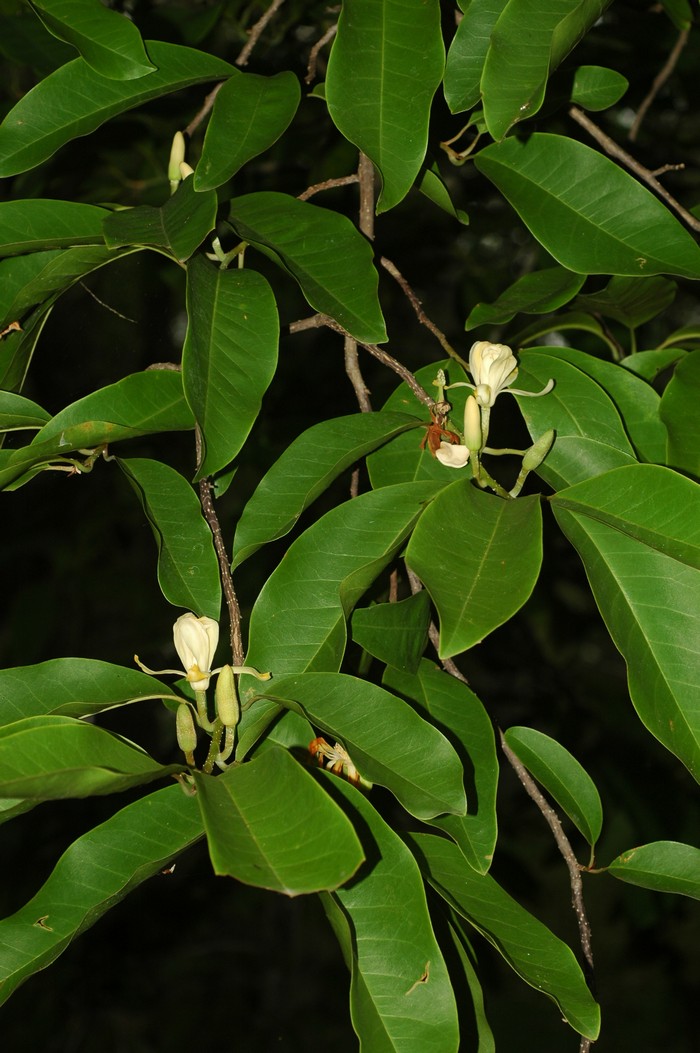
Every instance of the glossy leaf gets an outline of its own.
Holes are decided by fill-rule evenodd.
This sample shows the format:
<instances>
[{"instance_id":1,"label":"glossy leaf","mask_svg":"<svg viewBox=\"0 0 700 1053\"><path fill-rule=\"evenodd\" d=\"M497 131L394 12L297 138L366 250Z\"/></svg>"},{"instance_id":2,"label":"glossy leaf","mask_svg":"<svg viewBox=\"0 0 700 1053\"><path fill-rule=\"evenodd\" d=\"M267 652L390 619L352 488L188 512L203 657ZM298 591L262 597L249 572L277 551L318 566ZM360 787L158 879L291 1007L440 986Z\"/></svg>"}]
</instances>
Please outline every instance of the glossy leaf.
<instances>
[{"instance_id":1,"label":"glossy leaf","mask_svg":"<svg viewBox=\"0 0 700 1053\"><path fill-rule=\"evenodd\" d=\"M124 704L133 699L148 697L160 697L160 693L172 695L172 689L159 681L135 668L126 668L95 660L78 658L59 658L33 665L0 670L0 726L13 723L25 717L53 715L80 717L91 715Z\"/></svg>"},{"instance_id":2,"label":"glossy leaf","mask_svg":"<svg viewBox=\"0 0 700 1053\"><path fill-rule=\"evenodd\" d=\"M0 728L0 797L34 798L44 800L102 795L121 791L185 770L179 765L161 766L146 753L99 727L70 717L52 715L27 717Z\"/></svg>"},{"instance_id":3,"label":"glossy leaf","mask_svg":"<svg viewBox=\"0 0 700 1053\"><path fill-rule=\"evenodd\" d=\"M622 881L658 891L681 894L696 899L700 899L700 849L686 844L670 841L659 841L628 850L617 857L607 868L607 872Z\"/></svg>"},{"instance_id":4,"label":"glossy leaf","mask_svg":"<svg viewBox=\"0 0 700 1053\"><path fill-rule=\"evenodd\" d=\"M153 370L131 375L114 384L98 390L60 411L39 431L30 444L12 452L0 469L0 488L5 486L35 466L66 457L72 452L156 432L191 429L193 425L191 414L185 402L179 373L167 370Z\"/></svg>"},{"instance_id":5,"label":"glossy leaf","mask_svg":"<svg viewBox=\"0 0 700 1053\"><path fill-rule=\"evenodd\" d=\"M48 30L58 38L75 47L89 66L102 77L119 80L129 80L139 78L154 71L155 67L148 59L140 34L134 22L119 12L107 8L97 0L32 0L32 6Z\"/></svg>"},{"instance_id":6,"label":"glossy leaf","mask_svg":"<svg viewBox=\"0 0 700 1053\"><path fill-rule=\"evenodd\" d=\"M346 645L346 619L361 596L400 549L419 516L423 506L437 491L434 483L418 483L385 488L363 494L331 510L306 530L292 545L259 594L251 614L247 662L261 670L272 670L275 676L308 671L338 671ZM244 677L245 686L260 695L258 682Z\"/></svg>"},{"instance_id":7,"label":"glossy leaf","mask_svg":"<svg viewBox=\"0 0 700 1053\"><path fill-rule=\"evenodd\" d=\"M68 948L72 941L145 880L156 875L176 857L202 837L202 828L196 801L185 795L177 785L150 794L122 809L104 823L80 837L68 847L41 888L19 911L0 921L0 943L4 950L0 967L0 1005L26 980L49 965Z\"/></svg>"},{"instance_id":8,"label":"glossy leaf","mask_svg":"<svg viewBox=\"0 0 700 1053\"><path fill-rule=\"evenodd\" d=\"M417 818L426 819L445 812L463 814L466 810L462 766L453 748L441 733L404 702L384 689L366 681L342 673L305 673L297 676L277 678L259 692L301 713L327 736L340 739L362 777L389 788L408 811Z\"/></svg>"},{"instance_id":9,"label":"glossy leaf","mask_svg":"<svg viewBox=\"0 0 700 1053\"><path fill-rule=\"evenodd\" d=\"M308 429L290 444L262 479L244 509L236 529L233 550L232 568L238 566L262 545L281 537L290 531L304 510L345 470L361 458L396 435L416 427L416 419L404 414L382 412L349 415L324 421Z\"/></svg>"},{"instance_id":10,"label":"glossy leaf","mask_svg":"<svg viewBox=\"0 0 700 1053\"><path fill-rule=\"evenodd\" d=\"M460 1046L457 1012L453 990L439 944L433 932L423 882L411 852L359 791L337 779L332 783L361 818L373 864L360 872L361 879L322 899L351 970L350 1013L362 1050L373 1053L456 1053Z\"/></svg>"},{"instance_id":11,"label":"glossy leaf","mask_svg":"<svg viewBox=\"0 0 700 1053\"><path fill-rule=\"evenodd\" d=\"M354 611L352 619L352 639L369 654L383 662L397 668L415 672L427 643L430 618L430 599L423 590L399 602L377 603Z\"/></svg>"},{"instance_id":12,"label":"glossy leaf","mask_svg":"<svg viewBox=\"0 0 700 1053\"><path fill-rule=\"evenodd\" d=\"M621 360L620 364L630 371L650 382L654 381L658 375L684 357L686 353L685 349L678 347L667 347L632 353Z\"/></svg>"},{"instance_id":13,"label":"glossy leaf","mask_svg":"<svg viewBox=\"0 0 700 1053\"><path fill-rule=\"evenodd\" d=\"M667 464L692 474L700 479L700 423L697 410L700 397L700 350L695 350L686 355L678 364L661 400L660 413L668 433Z\"/></svg>"},{"instance_id":14,"label":"glossy leaf","mask_svg":"<svg viewBox=\"0 0 700 1053\"><path fill-rule=\"evenodd\" d=\"M491 180L516 210L535 238L560 264L576 272L644 276L667 273L696 279L700 277L700 248L682 225L651 192L603 155L581 143L563 136L535 132L524 141L512 137L482 150L475 159L475 166ZM624 210L618 206L621 200L625 202Z\"/></svg>"},{"instance_id":15,"label":"glossy leaf","mask_svg":"<svg viewBox=\"0 0 700 1053\"><path fill-rule=\"evenodd\" d=\"M104 238L109 248L132 246L155 248L167 253L180 262L189 259L216 224L217 199L214 191L204 194L197 194L194 189L192 177L188 177L180 185L176 193L159 209L145 204L132 209L119 210L109 214L104 223Z\"/></svg>"},{"instance_id":16,"label":"glossy leaf","mask_svg":"<svg viewBox=\"0 0 700 1053\"><path fill-rule=\"evenodd\" d=\"M469 217L466 211L454 205L447 186L441 178L437 164L433 164L433 166L424 170L417 185L420 192L440 208L465 226L469 224Z\"/></svg>"},{"instance_id":17,"label":"glossy leaf","mask_svg":"<svg viewBox=\"0 0 700 1053\"><path fill-rule=\"evenodd\" d=\"M491 304L478 303L471 311L465 324L467 330L486 324L496 325L508 322L519 312L539 314L553 311L567 303L576 295L585 280L583 276L571 272L559 267L529 273L521 277Z\"/></svg>"},{"instance_id":18,"label":"glossy leaf","mask_svg":"<svg viewBox=\"0 0 700 1053\"><path fill-rule=\"evenodd\" d=\"M407 563L424 583L438 612L440 623L440 658L446 658L461 653L482 640L516 613L529 597L538 577L542 558L541 513L538 496L507 501L477 489L466 479L460 479L442 491L426 509L415 528L406 552Z\"/></svg>"},{"instance_id":19,"label":"glossy leaf","mask_svg":"<svg viewBox=\"0 0 700 1053\"><path fill-rule=\"evenodd\" d=\"M605 110L614 105L620 100L627 90L629 83L625 77L615 70L603 67L590 65L578 66L575 71L571 98L571 102L591 111Z\"/></svg>"},{"instance_id":20,"label":"glossy leaf","mask_svg":"<svg viewBox=\"0 0 700 1053\"><path fill-rule=\"evenodd\" d=\"M204 453L196 479L213 474L227 467L242 447L259 413L263 396L274 375L277 363L279 324L274 295L266 279L255 271L244 269L221 270L202 256L197 256L189 263L187 291L188 328L183 351L182 372L185 395L202 432Z\"/></svg>"},{"instance_id":21,"label":"glossy leaf","mask_svg":"<svg viewBox=\"0 0 700 1053\"><path fill-rule=\"evenodd\" d=\"M158 549L158 582L165 598L173 605L217 620L220 614L221 588L218 564L210 528L203 517L199 499L193 487L176 471L162 462L144 458L119 459L118 463L135 489L155 537Z\"/></svg>"},{"instance_id":22,"label":"glossy leaf","mask_svg":"<svg viewBox=\"0 0 700 1053\"><path fill-rule=\"evenodd\" d=\"M472 0L461 4L464 13L448 51L444 81L445 98L452 113L458 113L473 107L481 100L481 78L493 29L504 8L503 0Z\"/></svg>"},{"instance_id":23,"label":"glossy leaf","mask_svg":"<svg viewBox=\"0 0 700 1053\"><path fill-rule=\"evenodd\" d=\"M612 318L631 328L635 328L652 319L667 309L674 300L677 290L677 284L659 276L650 278L635 278L613 277L604 289L597 293L579 296L574 304L575 308L587 310L595 315Z\"/></svg>"},{"instance_id":24,"label":"glossy leaf","mask_svg":"<svg viewBox=\"0 0 700 1053\"><path fill-rule=\"evenodd\" d=\"M427 0L418 5L409 0L345 0L338 22L338 31L332 47L326 78L326 99L331 118L341 133L371 159L379 171L382 185L376 212L388 211L403 199L417 177L425 157L432 98L441 81L444 67L444 50L440 26L440 6L437 0Z\"/></svg>"},{"instance_id":25,"label":"glossy leaf","mask_svg":"<svg viewBox=\"0 0 700 1053\"><path fill-rule=\"evenodd\" d=\"M689 0L661 0L661 5L673 23L679 30L684 29L689 29L692 25L694 17L694 13L690 5Z\"/></svg>"},{"instance_id":26,"label":"glossy leaf","mask_svg":"<svg viewBox=\"0 0 700 1053\"><path fill-rule=\"evenodd\" d=\"M330 315L359 341L378 343L388 339L377 295L378 277L372 263L372 249L351 222L339 213L275 192L260 192L234 198L231 204L230 222L240 236L281 264L298 282L306 299L315 310Z\"/></svg>"},{"instance_id":27,"label":"glossy leaf","mask_svg":"<svg viewBox=\"0 0 700 1053\"><path fill-rule=\"evenodd\" d=\"M426 834L413 834L410 839L420 866L429 882L450 905L492 944L523 980L555 1001L567 1023L575 1030L594 1041L598 1036L600 1025L600 1011L587 986L582 972L570 948L520 905L489 875L478 874L467 866L457 846L442 838Z\"/></svg>"},{"instance_id":28,"label":"glossy leaf","mask_svg":"<svg viewBox=\"0 0 700 1053\"><path fill-rule=\"evenodd\" d=\"M31 362L36 345L50 313L51 306L41 306L23 320L22 329L9 332L0 342L0 389L11 392L18 392L23 386L27 371Z\"/></svg>"},{"instance_id":29,"label":"glossy leaf","mask_svg":"<svg viewBox=\"0 0 700 1053\"><path fill-rule=\"evenodd\" d=\"M0 125L0 179L34 168L74 138L88 134L112 117L170 92L209 80L227 77L237 72L235 67L211 55L178 45L151 40L147 45L149 56L158 70L136 80L110 80L97 73L81 58L68 63L41 81L18 102Z\"/></svg>"},{"instance_id":30,"label":"glossy leaf","mask_svg":"<svg viewBox=\"0 0 700 1053\"><path fill-rule=\"evenodd\" d=\"M483 989L473 961L475 957L472 946L465 933L450 924L450 930L460 962L462 966L472 1000L478 1044L475 1053L496 1053L496 1043L485 1010Z\"/></svg>"},{"instance_id":31,"label":"glossy leaf","mask_svg":"<svg viewBox=\"0 0 700 1053\"><path fill-rule=\"evenodd\" d=\"M537 472L548 483L555 488L571 485L619 466L636 463L633 450L624 430L621 419L611 399L594 380L569 363L558 357L558 350L540 348L526 351L521 356L521 368L517 383L529 390L540 388L552 377L556 382L552 392L541 398L516 397L533 440L550 428L554 428L556 435L554 445Z\"/></svg>"},{"instance_id":32,"label":"glossy leaf","mask_svg":"<svg viewBox=\"0 0 700 1053\"><path fill-rule=\"evenodd\" d=\"M292 896L317 891L334 889L351 878L364 859L362 847L350 820L319 783L285 750L274 747L248 763L232 767L216 779L199 772L194 773L197 795L215 874L233 877L247 884Z\"/></svg>"},{"instance_id":33,"label":"glossy leaf","mask_svg":"<svg viewBox=\"0 0 700 1053\"><path fill-rule=\"evenodd\" d=\"M505 732L505 741L530 773L544 788L569 817L591 846L595 846L601 832L603 819L602 806L598 791L587 772L565 747L552 738L532 728L512 727Z\"/></svg>"},{"instance_id":34,"label":"glossy leaf","mask_svg":"<svg viewBox=\"0 0 700 1053\"><path fill-rule=\"evenodd\" d=\"M484 706L467 685L424 658L415 676L388 667L382 681L392 689L414 700L453 744L463 765L468 809L465 816L446 815L431 819L431 825L448 834L459 847L470 866L479 873L486 873L490 868L497 840L496 798L499 770L492 721Z\"/></svg>"},{"instance_id":35,"label":"glossy leaf","mask_svg":"<svg viewBox=\"0 0 700 1053\"><path fill-rule=\"evenodd\" d=\"M41 428L51 417L49 413L32 401L20 395L0 389L0 431L8 431Z\"/></svg>"},{"instance_id":36,"label":"glossy leaf","mask_svg":"<svg viewBox=\"0 0 700 1053\"><path fill-rule=\"evenodd\" d=\"M103 245L102 224L109 211L93 205L76 202L41 199L7 201L0 203L0 256L5 257L32 252L88 244Z\"/></svg>"},{"instance_id":37,"label":"glossy leaf","mask_svg":"<svg viewBox=\"0 0 700 1053\"><path fill-rule=\"evenodd\" d=\"M284 132L293 118L299 104L301 94L298 80L291 72L285 71L270 77L247 73L229 79L218 91L207 129L200 159L195 172L194 187L199 192L214 189L227 181L252 158L266 151Z\"/></svg>"},{"instance_id":38,"label":"glossy leaf","mask_svg":"<svg viewBox=\"0 0 700 1053\"><path fill-rule=\"evenodd\" d=\"M538 319L518 331L509 338L513 346L523 347L528 344L536 343L540 337L552 333L564 332L568 330L579 330L593 334L609 349L611 341L600 321L583 312L569 311L548 318Z\"/></svg>"},{"instance_id":39,"label":"glossy leaf","mask_svg":"<svg viewBox=\"0 0 700 1053\"><path fill-rule=\"evenodd\" d=\"M598 606L614 642L627 662L630 695L643 724L700 779L700 608L697 601L700 588L700 498L697 485L668 469L647 464L607 473L555 496L552 502L559 525L580 554Z\"/></svg>"}]
</instances>

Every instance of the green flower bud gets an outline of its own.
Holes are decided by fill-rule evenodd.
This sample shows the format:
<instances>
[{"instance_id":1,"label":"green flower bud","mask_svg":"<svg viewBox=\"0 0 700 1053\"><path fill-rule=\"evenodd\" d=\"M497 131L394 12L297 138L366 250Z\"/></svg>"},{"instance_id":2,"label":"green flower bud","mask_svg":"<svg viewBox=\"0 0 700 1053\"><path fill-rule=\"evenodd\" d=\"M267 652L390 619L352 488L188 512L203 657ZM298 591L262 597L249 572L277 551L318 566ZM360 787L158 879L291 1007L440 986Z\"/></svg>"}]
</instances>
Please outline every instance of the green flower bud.
<instances>
[{"instance_id":1,"label":"green flower bud","mask_svg":"<svg viewBox=\"0 0 700 1053\"><path fill-rule=\"evenodd\" d=\"M197 734L191 710L189 704L185 703L181 703L178 707L176 717L176 731L178 744L181 750L187 755L191 755L195 748L197 743Z\"/></svg>"},{"instance_id":2,"label":"green flower bud","mask_svg":"<svg viewBox=\"0 0 700 1053\"><path fill-rule=\"evenodd\" d=\"M232 666L224 665L219 674L215 689L215 702L217 714L225 728L234 728L240 720L241 713Z\"/></svg>"},{"instance_id":3,"label":"green flower bud","mask_svg":"<svg viewBox=\"0 0 700 1053\"><path fill-rule=\"evenodd\" d=\"M555 434L553 429L549 429L540 436L529 450L528 449L523 458L522 467L527 472L532 471L538 468L544 460L553 445Z\"/></svg>"}]
</instances>

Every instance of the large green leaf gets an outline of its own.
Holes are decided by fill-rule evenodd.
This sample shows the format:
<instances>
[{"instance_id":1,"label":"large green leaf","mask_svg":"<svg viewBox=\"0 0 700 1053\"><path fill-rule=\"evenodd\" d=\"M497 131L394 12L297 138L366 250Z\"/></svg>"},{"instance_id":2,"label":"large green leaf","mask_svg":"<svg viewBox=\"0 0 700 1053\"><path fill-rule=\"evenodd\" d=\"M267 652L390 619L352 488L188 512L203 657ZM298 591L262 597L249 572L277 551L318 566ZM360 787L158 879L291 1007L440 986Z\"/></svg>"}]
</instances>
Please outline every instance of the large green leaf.
<instances>
[{"instance_id":1,"label":"large green leaf","mask_svg":"<svg viewBox=\"0 0 700 1053\"><path fill-rule=\"evenodd\" d=\"M131 375L114 384L98 390L65 408L40 430L29 445L13 451L5 460L0 471L0 488L17 479L33 467L66 457L72 452L146 434L191 429L193 420L184 398L181 376L177 371L153 370Z\"/></svg>"},{"instance_id":2,"label":"large green leaf","mask_svg":"<svg viewBox=\"0 0 700 1053\"><path fill-rule=\"evenodd\" d=\"M202 837L202 827L196 801L183 793L179 787L171 786L148 795L122 809L104 823L85 834L68 847L39 891L18 911L0 922L0 944L3 949L0 967L0 1003L5 1002L24 981L49 965L82 933L142 882L158 873L180 853Z\"/></svg>"},{"instance_id":3,"label":"large green leaf","mask_svg":"<svg viewBox=\"0 0 700 1053\"><path fill-rule=\"evenodd\" d=\"M499 771L492 721L481 702L468 686L424 658L415 676L390 668L386 670L383 681L394 690L414 700L453 744L463 764L468 810L465 816L445 815L431 820L431 825L445 832L456 842L470 866L480 873L487 873L492 861L497 837L496 797Z\"/></svg>"},{"instance_id":4,"label":"large green leaf","mask_svg":"<svg viewBox=\"0 0 700 1053\"><path fill-rule=\"evenodd\" d=\"M136 669L126 668L95 660L76 658L59 658L33 665L0 670L0 727L26 717L50 714L77 717L88 716L123 704L133 699L172 695L172 690L154 678Z\"/></svg>"},{"instance_id":5,"label":"large green leaf","mask_svg":"<svg viewBox=\"0 0 700 1053\"><path fill-rule=\"evenodd\" d=\"M448 51L444 81L445 97L452 113L457 113L475 106L481 98L481 78L493 29L504 8L504 0L461 0L460 5L464 13Z\"/></svg>"},{"instance_id":6,"label":"large green leaf","mask_svg":"<svg viewBox=\"0 0 700 1053\"><path fill-rule=\"evenodd\" d=\"M274 747L248 763L232 767L216 778L195 772L198 800L215 872L257 887L266 888L291 896L322 890L332 891L351 878L364 859L363 850L350 820L317 780L296 761L287 750Z\"/></svg>"},{"instance_id":7,"label":"large green leaf","mask_svg":"<svg viewBox=\"0 0 700 1053\"><path fill-rule=\"evenodd\" d=\"M35 309L23 322L21 330L12 330L0 342L0 389L10 392L15 392L21 390L39 338L50 313L51 304Z\"/></svg>"},{"instance_id":8,"label":"large green leaf","mask_svg":"<svg viewBox=\"0 0 700 1053\"><path fill-rule=\"evenodd\" d=\"M440 617L440 657L446 658L467 650L509 619L527 600L538 578L542 556L542 525L539 498L535 496L507 501L478 489L466 479L459 479L440 493L423 513L413 533L406 552L407 563L420 577L431 596Z\"/></svg>"},{"instance_id":9,"label":"large green leaf","mask_svg":"<svg viewBox=\"0 0 700 1053\"><path fill-rule=\"evenodd\" d=\"M565 1019L575 1030L593 1040L597 1038L600 1026L600 1011L587 986L582 972L570 948L512 898L491 876L478 874L467 866L457 846L444 839L428 834L412 834L410 839L420 866L429 882L449 904L493 945L523 980L555 1001Z\"/></svg>"},{"instance_id":10,"label":"large green leaf","mask_svg":"<svg viewBox=\"0 0 700 1053\"><path fill-rule=\"evenodd\" d=\"M7 201L0 204L0 256L7 257L37 251L84 244L103 244L102 224L105 217L109 214L107 210L93 205L66 201L42 199Z\"/></svg>"},{"instance_id":11,"label":"large green leaf","mask_svg":"<svg viewBox=\"0 0 700 1053\"><path fill-rule=\"evenodd\" d=\"M430 598L424 589L398 602L373 603L368 607L355 609L352 618L352 639L369 654L383 663L415 673L427 643L431 611Z\"/></svg>"},{"instance_id":12,"label":"large green leaf","mask_svg":"<svg viewBox=\"0 0 700 1053\"><path fill-rule=\"evenodd\" d=\"M291 530L301 514L330 484L339 475L359 459L396 435L416 426L416 420L404 414L382 412L355 414L324 421L310 428L290 444L262 479L244 509L236 529L233 548L232 568L238 566L262 545L283 536Z\"/></svg>"},{"instance_id":13,"label":"large green leaf","mask_svg":"<svg viewBox=\"0 0 700 1053\"><path fill-rule=\"evenodd\" d=\"M688 231L654 195L610 160L584 144L560 135L533 133L525 141L512 137L482 150L475 159L476 167L491 180L510 202L534 236L560 264L575 272L644 276L667 273L696 279L700 277L700 249Z\"/></svg>"},{"instance_id":14,"label":"large green leaf","mask_svg":"<svg viewBox=\"0 0 700 1053\"><path fill-rule=\"evenodd\" d=\"M557 741L535 729L523 727L511 727L505 733L505 741L527 769L547 791L573 822L593 848L599 837L603 820L601 800L594 783L580 763Z\"/></svg>"},{"instance_id":15,"label":"large green leaf","mask_svg":"<svg viewBox=\"0 0 700 1053\"><path fill-rule=\"evenodd\" d=\"M315 310L330 315L359 341L374 343L386 341L387 335L377 295L378 277L372 263L372 248L348 219L340 214L277 192L260 192L234 198L231 203L230 222L241 237L258 248L284 267L298 282L306 299Z\"/></svg>"},{"instance_id":16,"label":"large green leaf","mask_svg":"<svg viewBox=\"0 0 700 1053\"><path fill-rule=\"evenodd\" d=\"M188 266L187 298L188 326L183 352L182 371L185 394L203 436L204 456L196 478L212 475L228 466L241 449L259 412L263 395L274 375L277 363L279 324L274 295L265 278L257 272L245 269L223 270L214 266L204 256L196 256Z\"/></svg>"},{"instance_id":17,"label":"large green leaf","mask_svg":"<svg viewBox=\"0 0 700 1053\"><path fill-rule=\"evenodd\" d=\"M636 885L660 891L681 894L700 900L700 849L683 843L667 841L651 843L628 850L620 855L608 866L607 871L620 880Z\"/></svg>"},{"instance_id":18,"label":"large green leaf","mask_svg":"<svg viewBox=\"0 0 700 1053\"><path fill-rule=\"evenodd\" d=\"M102 77L119 80L129 80L139 78L155 70L155 66L149 61L139 32L134 22L121 13L107 8L97 0L32 0L32 6L48 30L59 39L73 45L92 69Z\"/></svg>"},{"instance_id":19,"label":"large green leaf","mask_svg":"<svg viewBox=\"0 0 700 1053\"><path fill-rule=\"evenodd\" d=\"M81 57L62 66L30 90L13 108L0 126L0 179L34 168L72 139L89 134L111 117L170 92L212 79L226 78L239 72L234 67L211 55L178 45L151 40L147 45L150 58L157 67L156 71L136 80L111 80L98 74Z\"/></svg>"},{"instance_id":20,"label":"large green leaf","mask_svg":"<svg viewBox=\"0 0 700 1053\"><path fill-rule=\"evenodd\" d=\"M408 848L358 791L337 779L333 785L359 814L366 833L366 849L371 863L361 871L358 880L322 899L351 971L350 1008L352 1022L364 1053L456 1053L460 1044L455 998L440 947L435 939L419 870Z\"/></svg>"},{"instance_id":21,"label":"large green leaf","mask_svg":"<svg viewBox=\"0 0 700 1053\"><path fill-rule=\"evenodd\" d=\"M6 390L0 390L0 431L26 430L39 429L51 418L49 413L32 401L22 396Z\"/></svg>"},{"instance_id":22,"label":"large green leaf","mask_svg":"<svg viewBox=\"0 0 700 1053\"><path fill-rule=\"evenodd\" d=\"M581 556L598 605L615 644L626 659L630 696L644 725L700 779L700 487L668 469L644 464L618 469L565 490L551 499L557 520Z\"/></svg>"},{"instance_id":23,"label":"large green leaf","mask_svg":"<svg viewBox=\"0 0 700 1053\"><path fill-rule=\"evenodd\" d=\"M666 310L674 300L677 290L676 283L659 276L644 278L635 278L614 276L600 292L578 296L574 304L574 308L586 310L596 317L602 316L615 319L631 329L637 328Z\"/></svg>"},{"instance_id":24,"label":"large green leaf","mask_svg":"<svg viewBox=\"0 0 700 1053\"><path fill-rule=\"evenodd\" d=\"M50 715L27 717L0 728L0 797L17 797L44 800L102 795L125 790L184 770L181 765L162 766L141 750L103 729L71 717Z\"/></svg>"},{"instance_id":25,"label":"large green leaf","mask_svg":"<svg viewBox=\"0 0 700 1053\"><path fill-rule=\"evenodd\" d=\"M199 162L194 177L194 187L199 192L212 189L226 182L247 162L270 147L285 132L297 109L301 94L298 80L292 72L287 71L268 77L247 73L229 79L218 92L209 122Z\"/></svg>"},{"instance_id":26,"label":"large green leaf","mask_svg":"<svg viewBox=\"0 0 700 1053\"><path fill-rule=\"evenodd\" d=\"M339 738L361 775L369 781L388 787L409 812L418 818L427 819L445 812L464 814L466 810L462 766L454 749L440 732L395 695L369 682L342 673L305 673L292 677L274 678L264 694L303 714L311 723L327 735Z\"/></svg>"},{"instance_id":27,"label":"large green leaf","mask_svg":"<svg viewBox=\"0 0 700 1053\"><path fill-rule=\"evenodd\" d=\"M700 480L700 422L697 410L700 403L700 350L695 350L686 355L678 364L663 394L660 407L660 414L668 433L667 463L679 470L689 472Z\"/></svg>"},{"instance_id":28,"label":"large green leaf","mask_svg":"<svg viewBox=\"0 0 700 1053\"><path fill-rule=\"evenodd\" d=\"M508 322L519 312L540 314L554 311L572 299L580 289L585 279L582 275L575 274L560 267L555 267L525 274L506 290L491 304L477 303L470 313L465 324L467 330L486 324L502 324Z\"/></svg>"},{"instance_id":29,"label":"large green leaf","mask_svg":"<svg viewBox=\"0 0 700 1053\"><path fill-rule=\"evenodd\" d=\"M382 189L377 208L379 213L389 210L404 198L419 173L426 151L432 98L441 80L444 66L444 50L440 26L440 6L438 0L424 0L419 5L412 0L344 0L328 65L325 93L331 118L341 132L374 162L382 178Z\"/></svg>"},{"instance_id":30,"label":"large green leaf","mask_svg":"<svg viewBox=\"0 0 700 1053\"><path fill-rule=\"evenodd\" d=\"M164 596L173 605L217 620L220 614L221 592L219 569L211 531L203 517L200 502L194 490L181 474L162 462L144 458L121 459L117 461L137 493L154 534L158 548L158 581Z\"/></svg>"},{"instance_id":31,"label":"large green leaf","mask_svg":"<svg viewBox=\"0 0 700 1053\"><path fill-rule=\"evenodd\" d=\"M180 262L189 259L216 224L217 199L214 191L203 194L195 193L192 177L188 177L179 186L176 193L160 208L145 205L109 213L104 223L104 239L110 249L133 246L154 248L167 253Z\"/></svg>"},{"instance_id":32,"label":"large green leaf","mask_svg":"<svg viewBox=\"0 0 700 1053\"><path fill-rule=\"evenodd\" d=\"M516 396L531 435L534 441L551 427L556 431L555 443L543 463L537 470L539 475L554 488L570 485L623 465L636 463L636 459L619 414L612 400L598 383L575 366L559 357L559 349L538 348L522 352L518 386L524 384L530 391L541 387L552 377L556 386L546 397L538 398Z\"/></svg>"}]
</instances>

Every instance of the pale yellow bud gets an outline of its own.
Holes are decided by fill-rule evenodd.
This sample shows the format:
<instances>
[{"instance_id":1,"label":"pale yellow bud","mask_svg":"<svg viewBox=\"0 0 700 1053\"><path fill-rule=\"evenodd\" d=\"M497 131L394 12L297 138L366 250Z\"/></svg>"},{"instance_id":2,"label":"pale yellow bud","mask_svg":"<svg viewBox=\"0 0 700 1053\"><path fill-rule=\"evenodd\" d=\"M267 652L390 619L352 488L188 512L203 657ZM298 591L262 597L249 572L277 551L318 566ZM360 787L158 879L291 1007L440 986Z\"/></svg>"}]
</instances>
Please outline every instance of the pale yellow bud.
<instances>
[{"instance_id":1,"label":"pale yellow bud","mask_svg":"<svg viewBox=\"0 0 700 1053\"><path fill-rule=\"evenodd\" d=\"M235 681L232 666L224 665L220 670L215 689L215 703L218 716L224 726L233 728L239 723L241 714L240 705L237 694Z\"/></svg>"}]
</instances>

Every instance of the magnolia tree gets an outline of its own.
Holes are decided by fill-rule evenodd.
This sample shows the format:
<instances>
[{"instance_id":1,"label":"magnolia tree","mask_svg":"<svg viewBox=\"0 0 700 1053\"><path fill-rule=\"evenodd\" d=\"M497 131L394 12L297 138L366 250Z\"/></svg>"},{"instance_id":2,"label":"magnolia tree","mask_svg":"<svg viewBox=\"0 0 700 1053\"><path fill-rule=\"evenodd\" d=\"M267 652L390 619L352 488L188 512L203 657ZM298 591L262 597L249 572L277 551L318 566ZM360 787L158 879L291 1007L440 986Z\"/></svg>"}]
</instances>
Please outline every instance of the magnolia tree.
<instances>
[{"instance_id":1,"label":"magnolia tree","mask_svg":"<svg viewBox=\"0 0 700 1053\"><path fill-rule=\"evenodd\" d=\"M366 1053L494 1050L488 958L501 956L522 981L551 1000L561 1049L588 1049L602 1033L586 894L599 883L643 885L651 899L700 895L700 849L684 842L669 811L662 840L654 823L632 842L620 821L596 854L604 823L600 793L578 757L579 740L531 706L514 726L496 726L488 684L515 695L528 658L512 669L507 650L481 690L472 673L491 634L521 624L548 551L575 550L609 635L626 662L630 726L640 720L645 734L609 730L591 692L588 725L613 736L612 752L638 751L642 768L660 757L686 800L700 772L700 348L691 302L700 273L699 220L676 200L629 144L669 103L667 83L697 46L689 0L666 0L646 23L649 38L670 42L642 91L627 103L628 81L619 70L589 62L595 50L614 66L638 13L605 13L610 0L421 0L345 0L339 10L324 3L109 9L96 0L37 0L28 6L3 5L6 65L14 70L0 132L0 355L4 550L12 558L24 530L12 511L25 486L61 510L64 488L130 484L139 513L155 534L161 602L152 638L129 638L121 658L53 657L0 671L0 816L29 830L47 801L114 795L105 821L74 839L27 903L0 922L0 1001L49 964L117 902L205 841L215 874L282 896L317 895L349 969L351 1025ZM37 399L54 307L103 276L132 254L182 305L181 358L147 362L50 413ZM574 912L564 941L501 878L497 785L514 770L524 787L517 810L549 825ZM472 253L494 266L458 307L469 335L450 338L441 258L457 286L471 264L455 248L470 230ZM274 399L294 404L275 458L259 430ZM168 737L156 750L139 745L141 712L167 717ZM140 106L139 157L129 156L123 132ZM313 347L294 382L284 365L300 346ZM558 666L552 645L550 669L534 657L530 678L543 685ZM46 602L37 617L52 630L66 615ZM405 276L421 251L421 301ZM314 357L341 363L332 385ZM109 499L91 506L97 524L112 516ZM680 329L672 305L679 287L686 300ZM126 706L118 734L103 713ZM14 860L5 855L2 881L13 884ZM678 196L700 194L689 175ZM89 579L75 584L90 609ZM633 810L634 788L614 807ZM173 625L169 657L158 642ZM61 545L75 528L63 521Z\"/></svg>"}]
</instances>

